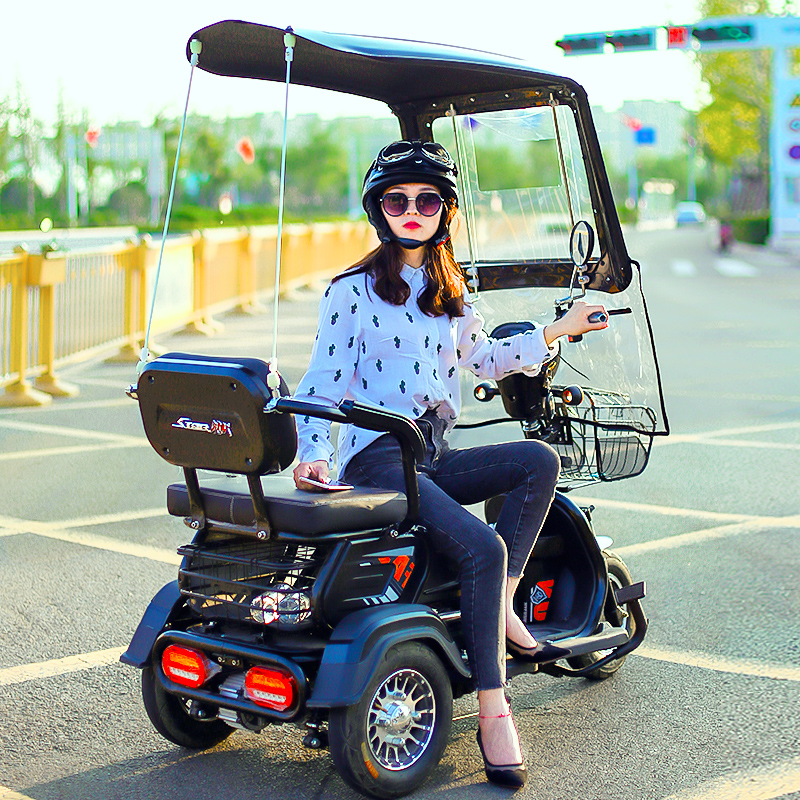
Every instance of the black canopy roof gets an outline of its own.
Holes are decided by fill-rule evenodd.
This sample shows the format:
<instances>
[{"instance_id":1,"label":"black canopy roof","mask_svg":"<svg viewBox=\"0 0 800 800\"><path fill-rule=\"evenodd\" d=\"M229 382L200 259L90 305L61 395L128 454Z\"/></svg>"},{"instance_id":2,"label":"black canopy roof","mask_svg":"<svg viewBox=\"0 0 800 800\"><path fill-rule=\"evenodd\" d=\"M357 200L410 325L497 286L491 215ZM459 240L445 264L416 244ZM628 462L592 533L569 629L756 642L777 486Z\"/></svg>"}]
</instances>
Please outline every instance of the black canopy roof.
<instances>
[{"instance_id":1,"label":"black canopy roof","mask_svg":"<svg viewBox=\"0 0 800 800\"><path fill-rule=\"evenodd\" d=\"M384 101L393 106L419 103L430 98L489 93L558 86L582 93L581 87L570 79L537 70L523 61L495 54L444 45L402 40L302 30L295 30L297 40L291 70L292 83L333 90ZM277 81L285 80L286 65L283 29L243 21L225 20L199 30L191 37L203 43L198 66L205 71L224 76L245 77Z\"/></svg>"}]
</instances>

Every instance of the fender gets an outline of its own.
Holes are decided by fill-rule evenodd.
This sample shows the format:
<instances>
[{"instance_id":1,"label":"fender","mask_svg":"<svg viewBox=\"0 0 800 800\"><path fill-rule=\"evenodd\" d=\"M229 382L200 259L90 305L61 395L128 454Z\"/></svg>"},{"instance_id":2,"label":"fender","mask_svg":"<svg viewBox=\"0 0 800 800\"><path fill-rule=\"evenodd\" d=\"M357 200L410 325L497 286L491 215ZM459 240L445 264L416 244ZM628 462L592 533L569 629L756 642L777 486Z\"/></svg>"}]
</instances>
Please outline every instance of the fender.
<instances>
[{"instance_id":1,"label":"fender","mask_svg":"<svg viewBox=\"0 0 800 800\"><path fill-rule=\"evenodd\" d=\"M135 632L127 651L120 656L120 662L142 669L149 664L153 645L169 620L175 616L183 601L178 585L177 579L163 586L150 602Z\"/></svg>"},{"instance_id":2,"label":"fender","mask_svg":"<svg viewBox=\"0 0 800 800\"><path fill-rule=\"evenodd\" d=\"M359 610L347 616L336 626L325 649L312 694L307 704L308 708L331 708L352 705L359 701L380 660L392 645L407 641L418 641L431 645L449 669L465 680L472 678L470 672L441 618L428 606L417 604L388 604L381 606Z\"/></svg>"}]
</instances>

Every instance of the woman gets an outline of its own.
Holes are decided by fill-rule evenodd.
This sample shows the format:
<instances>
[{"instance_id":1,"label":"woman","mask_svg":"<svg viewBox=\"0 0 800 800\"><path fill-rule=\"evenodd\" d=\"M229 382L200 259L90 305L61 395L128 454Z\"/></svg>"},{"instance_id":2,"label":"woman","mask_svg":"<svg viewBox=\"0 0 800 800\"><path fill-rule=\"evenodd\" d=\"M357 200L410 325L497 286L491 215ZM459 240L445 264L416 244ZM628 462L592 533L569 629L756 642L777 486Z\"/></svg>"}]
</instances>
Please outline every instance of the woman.
<instances>
[{"instance_id":1,"label":"woman","mask_svg":"<svg viewBox=\"0 0 800 800\"><path fill-rule=\"evenodd\" d=\"M467 652L479 695L479 742L489 780L511 787L523 786L526 774L518 737L504 694L506 647L521 659L544 660L558 658L553 646L539 645L513 610L513 597L554 495L560 465L558 456L548 445L532 440L451 451L444 438L460 412L459 365L483 378L498 379L517 370L535 375L557 352L556 339L606 327L605 323L589 323L588 315L603 308L576 303L565 316L549 326L502 340L491 340L482 330L483 320L470 304L462 274L454 259L448 230L457 210L457 168L444 147L428 141L395 142L382 150L365 177L362 202L382 244L331 282L321 303L319 328L309 368L294 396L337 402L346 397L415 418L428 444L425 462L419 465L420 515L431 551L452 561L458 570L461 589L461 617ZM337 450L339 476L348 483L404 491L399 444L389 435L342 425ZM298 419L300 463L293 472L298 488L309 489L303 477L327 482L333 453L329 423L315 418ZM462 507L502 493L509 493L494 530Z\"/></svg>"}]
</instances>

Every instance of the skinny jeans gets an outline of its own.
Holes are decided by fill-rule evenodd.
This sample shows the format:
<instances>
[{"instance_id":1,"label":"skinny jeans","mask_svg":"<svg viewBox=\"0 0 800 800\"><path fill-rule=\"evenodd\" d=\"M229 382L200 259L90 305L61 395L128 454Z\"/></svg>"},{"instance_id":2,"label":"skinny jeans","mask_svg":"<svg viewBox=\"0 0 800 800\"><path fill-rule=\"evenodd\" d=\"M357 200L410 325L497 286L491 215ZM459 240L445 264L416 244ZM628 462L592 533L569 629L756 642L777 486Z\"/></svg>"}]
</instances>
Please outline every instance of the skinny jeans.
<instances>
[{"instance_id":1,"label":"skinny jeans","mask_svg":"<svg viewBox=\"0 0 800 800\"><path fill-rule=\"evenodd\" d=\"M521 576L553 499L560 468L560 456L548 445L534 439L461 449L449 449L443 437L444 423L430 413L417 420L426 441L426 457L417 467L420 496L420 523L425 526L423 534L432 552L448 560L456 568L461 590L461 618L466 650L478 691L503 687L506 683L505 608L505 578ZM400 446L392 435L384 435L355 455L346 466L343 480L355 485L405 491ZM462 506L508 493L494 529Z\"/></svg>"}]
</instances>

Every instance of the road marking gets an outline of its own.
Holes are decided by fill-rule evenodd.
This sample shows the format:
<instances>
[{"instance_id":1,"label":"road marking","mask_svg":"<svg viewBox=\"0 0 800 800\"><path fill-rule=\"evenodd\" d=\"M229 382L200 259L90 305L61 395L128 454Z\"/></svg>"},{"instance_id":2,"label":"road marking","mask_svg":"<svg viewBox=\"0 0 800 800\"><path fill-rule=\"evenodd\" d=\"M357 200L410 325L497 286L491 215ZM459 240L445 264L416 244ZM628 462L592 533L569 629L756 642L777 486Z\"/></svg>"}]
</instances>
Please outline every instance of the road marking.
<instances>
[{"instance_id":1,"label":"road marking","mask_svg":"<svg viewBox=\"0 0 800 800\"><path fill-rule=\"evenodd\" d=\"M800 682L800 667L765 663L747 659L738 659L718 657L711 654L696 652L666 650L641 645L633 654L645 658L685 666L721 672L780 680Z\"/></svg>"},{"instance_id":2,"label":"road marking","mask_svg":"<svg viewBox=\"0 0 800 800\"><path fill-rule=\"evenodd\" d=\"M109 443L93 445L82 445L58 447L35 450L18 451L7 453L0 453L0 461L7 461L31 458L45 458L106 450L112 450L150 446L148 441L132 440L126 443Z\"/></svg>"},{"instance_id":3,"label":"road marking","mask_svg":"<svg viewBox=\"0 0 800 800\"><path fill-rule=\"evenodd\" d=\"M694 545L713 540L746 533L750 533L777 528L800 529L800 514L793 517L777 518L763 518L756 520L707 528L631 545L615 547L614 551L623 556L639 555L643 553L659 550L672 549L689 545Z\"/></svg>"},{"instance_id":4,"label":"road marking","mask_svg":"<svg viewBox=\"0 0 800 800\"><path fill-rule=\"evenodd\" d=\"M695 265L692 261L684 259L674 259L671 263L672 272L677 275L683 277L692 277L696 275L697 269Z\"/></svg>"},{"instance_id":5,"label":"road marking","mask_svg":"<svg viewBox=\"0 0 800 800\"><path fill-rule=\"evenodd\" d=\"M699 437L695 437L697 438L684 440L695 444L726 447L750 448L754 447L767 450L800 450L800 444L796 443L778 442L751 440L733 440L717 438Z\"/></svg>"},{"instance_id":6,"label":"road marking","mask_svg":"<svg viewBox=\"0 0 800 800\"><path fill-rule=\"evenodd\" d=\"M776 528L783 529L800 529L800 515L782 516L760 516L708 511L587 497L575 497L574 500L580 505L592 505L596 507L658 514L668 516L680 516L728 523L720 525L665 537L641 543L613 548L620 555L629 556L658 550L671 549L740 534Z\"/></svg>"},{"instance_id":7,"label":"road marking","mask_svg":"<svg viewBox=\"0 0 800 800\"><path fill-rule=\"evenodd\" d=\"M28 422L17 420L0 420L0 428L37 433L41 433L75 438L127 444L132 442L138 444L143 440L144 436L131 436L84 429Z\"/></svg>"},{"instance_id":8,"label":"road marking","mask_svg":"<svg viewBox=\"0 0 800 800\"><path fill-rule=\"evenodd\" d=\"M34 800L28 796L21 794L1 785L0 788L0 800Z\"/></svg>"},{"instance_id":9,"label":"road marking","mask_svg":"<svg viewBox=\"0 0 800 800\"><path fill-rule=\"evenodd\" d=\"M48 661L0 669L0 686L8 686L33 680L52 677L109 665L118 662L120 655L128 648L122 647L117 647L79 655L65 657Z\"/></svg>"},{"instance_id":10,"label":"road marking","mask_svg":"<svg viewBox=\"0 0 800 800\"><path fill-rule=\"evenodd\" d=\"M676 444L689 443L714 444L718 442L727 442L731 439L720 437L742 436L757 433L800 429L800 422L785 422L754 426L749 426L734 428L726 428L692 434L670 434L668 437L654 440L657 446L664 446ZM758 446L779 446L783 443L773 442L757 442ZM754 442L745 440L741 446L750 446Z\"/></svg>"},{"instance_id":11,"label":"road marking","mask_svg":"<svg viewBox=\"0 0 800 800\"><path fill-rule=\"evenodd\" d=\"M760 270L748 263L735 258L718 258L715 263L715 267L718 272L726 277L754 277L760 274Z\"/></svg>"},{"instance_id":12,"label":"road marking","mask_svg":"<svg viewBox=\"0 0 800 800\"><path fill-rule=\"evenodd\" d=\"M122 398L90 401L62 402L50 405L44 408L38 407L25 407L0 409L0 416L7 416L13 414L37 412L47 412L81 410L100 408L124 406L131 406L132 402L130 398L124 397ZM87 381L79 381L84 384Z\"/></svg>"},{"instance_id":13,"label":"road marking","mask_svg":"<svg viewBox=\"0 0 800 800\"><path fill-rule=\"evenodd\" d=\"M12 531L8 535L27 533L51 539L107 551L151 560L176 566L181 564L181 558L174 550L166 549L84 532L69 532L69 528L136 520L168 515L165 509L149 509L144 511L105 515L60 522L45 523L0 516L0 528Z\"/></svg>"},{"instance_id":14,"label":"road marking","mask_svg":"<svg viewBox=\"0 0 800 800\"><path fill-rule=\"evenodd\" d=\"M149 443L144 436L131 436L60 426L26 422L18 420L0 420L0 428L88 440L97 440L101 444L87 444L15 451L0 454L0 461L6 461L69 455L109 449L149 447Z\"/></svg>"},{"instance_id":15,"label":"road marking","mask_svg":"<svg viewBox=\"0 0 800 800\"><path fill-rule=\"evenodd\" d=\"M737 514L726 512L717 512L687 508L614 500L602 498L582 497L572 497L577 504L588 504L596 506L629 511L635 511L670 516L677 516L703 519L720 522L744 522L758 520L772 520L772 517L763 517L756 515Z\"/></svg>"},{"instance_id":16,"label":"road marking","mask_svg":"<svg viewBox=\"0 0 800 800\"><path fill-rule=\"evenodd\" d=\"M757 393L747 393L719 392L715 390L712 393L715 400L720 400L755 401L761 403L771 402L788 403L800 403L800 395L773 395ZM669 397L683 397L708 399L711 393L706 390L700 390L692 391L671 389L669 392Z\"/></svg>"},{"instance_id":17,"label":"road marking","mask_svg":"<svg viewBox=\"0 0 800 800\"><path fill-rule=\"evenodd\" d=\"M784 762L746 772L739 772L704 783L700 786L671 795L663 800L775 800L800 791L800 757Z\"/></svg>"}]
</instances>

